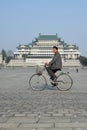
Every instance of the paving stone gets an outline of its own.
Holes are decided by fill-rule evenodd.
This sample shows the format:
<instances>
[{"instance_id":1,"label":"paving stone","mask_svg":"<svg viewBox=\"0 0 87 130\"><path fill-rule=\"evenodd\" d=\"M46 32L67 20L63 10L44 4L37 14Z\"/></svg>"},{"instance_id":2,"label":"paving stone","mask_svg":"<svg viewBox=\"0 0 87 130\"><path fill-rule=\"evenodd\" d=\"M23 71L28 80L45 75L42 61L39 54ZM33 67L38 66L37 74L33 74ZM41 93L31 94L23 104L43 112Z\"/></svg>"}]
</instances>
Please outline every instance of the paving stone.
<instances>
[{"instance_id":1,"label":"paving stone","mask_svg":"<svg viewBox=\"0 0 87 130\"><path fill-rule=\"evenodd\" d=\"M29 117L31 118L25 117L13 117L9 118L10 119L6 122L9 123L36 123L38 120L38 118L33 118Z\"/></svg>"},{"instance_id":2,"label":"paving stone","mask_svg":"<svg viewBox=\"0 0 87 130\"><path fill-rule=\"evenodd\" d=\"M13 115L16 117L23 117L27 115L25 113L21 114L20 113L18 114Z\"/></svg>"},{"instance_id":3,"label":"paving stone","mask_svg":"<svg viewBox=\"0 0 87 130\"><path fill-rule=\"evenodd\" d=\"M53 116L61 117L65 115L62 113L53 113Z\"/></svg>"},{"instance_id":4,"label":"paving stone","mask_svg":"<svg viewBox=\"0 0 87 130\"><path fill-rule=\"evenodd\" d=\"M17 128L18 127L18 123L0 123L0 128Z\"/></svg>"},{"instance_id":5,"label":"paving stone","mask_svg":"<svg viewBox=\"0 0 87 130\"><path fill-rule=\"evenodd\" d=\"M75 114L68 113L70 114L66 114L65 112L65 116L71 117Z\"/></svg>"},{"instance_id":6,"label":"paving stone","mask_svg":"<svg viewBox=\"0 0 87 130\"><path fill-rule=\"evenodd\" d=\"M53 128L54 127L54 123L44 123L32 124L23 124L23 122L20 126L20 128L27 128L25 127L30 128Z\"/></svg>"},{"instance_id":7,"label":"paving stone","mask_svg":"<svg viewBox=\"0 0 87 130\"><path fill-rule=\"evenodd\" d=\"M41 113L43 114L39 114L38 116L43 117L52 117L52 114L50 113L46 113L48 114Z\"/></svg>"},{"instance_id":8,"label":"paving stone","mask_svg":"<svg viewBox=\"0 0 87 130\"><path fill-rule=\"evenodd\" d=\"M50 117L41 117L39 121L40 122L48 122L46 123L51 122L70 122L71 120L72 119L62 118L54 117L56 118L52 117L48 118Z\"/></svg>"},{"instance_id":9,"label":"paving stone","mask_svg":"<svg viewBox=\"0 0 87 130\"><path fill-rule=\"evenodd\" d=\"M31 114L27 114L27 117L36 117L40 114L36 113L38 114L32 113L34 114L29 113Z\"/></svg>"},{"instance_id":10,"label":"paving stone","mask_svg":"<svg viewBox=\"0 0 87 130\"><path fill-rule=\"evenodd\" d=\"M55 123L55 128L58 127L62 127L67 128L65 127L74 128L87 128L87 123L80 123L76 122L74 123Z\"/></svg>"},{"instance_id":11,"label":"paving stone","mask_svg":"<svg viewBox=\"0 0 87 130\"><path fill-rule=\"evenodd\" d=\"M0 123L4 123L8 121L9 118L5 117L0 117Z\"/></svg>"}]
</instances>

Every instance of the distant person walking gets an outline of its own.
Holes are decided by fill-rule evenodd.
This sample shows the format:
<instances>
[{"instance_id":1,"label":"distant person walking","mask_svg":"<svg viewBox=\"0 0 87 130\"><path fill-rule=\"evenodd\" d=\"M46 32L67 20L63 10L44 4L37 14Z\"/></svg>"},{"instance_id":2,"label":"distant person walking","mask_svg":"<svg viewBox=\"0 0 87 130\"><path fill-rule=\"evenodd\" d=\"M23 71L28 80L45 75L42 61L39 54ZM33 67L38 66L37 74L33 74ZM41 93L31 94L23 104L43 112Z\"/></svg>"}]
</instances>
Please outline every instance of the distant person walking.
<instances>
[{"instance_id":1,"label":"distant person walking","mask_svg":"<svg viewBox=\"0 0 87 130\"><path fill-rule=\"evenodd\" d=\"M76 72L78 72L78 68L76 68Z\"/></svg>"},{"instance_id":2,"label":"distant person walking","mask_svg":"<svg viewBox=\"0 0 87 130\"><path fill-rule=\"evenodd\" d=\"M54 82L55 82L57 78L55 74L57 71L61 71L62 67L62 62L60 54L58 51L58 47L54 46L53 47L53 51L54 55L52 59L49 63L45 63L46 67L46 69L49 75L50 75L50 79Z\"/></svg>"}]
</instances>

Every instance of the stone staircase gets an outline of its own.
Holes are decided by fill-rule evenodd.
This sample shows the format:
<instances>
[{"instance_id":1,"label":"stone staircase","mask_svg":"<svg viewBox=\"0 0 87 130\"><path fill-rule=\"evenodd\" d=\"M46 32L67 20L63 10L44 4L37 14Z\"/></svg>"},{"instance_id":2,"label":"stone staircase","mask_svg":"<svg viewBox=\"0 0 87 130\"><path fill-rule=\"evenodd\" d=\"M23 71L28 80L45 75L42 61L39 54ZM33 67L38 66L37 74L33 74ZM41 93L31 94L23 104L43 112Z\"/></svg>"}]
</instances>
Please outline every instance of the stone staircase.
<instances>
[{"instance_id":1,"label":"stone staircase","mask_svg":"<svg viewBox=\"0 0 87 130\"><path fill-rule=\"evenodd\" d=\"M11 60L9 64L6 66L11 67L23 67L30 66L34 66L38 64L41 65L45 63L46 62L48 62L52 59L47 59L43 58L45 59L38 59L40 58L36 59L38 58L30 59L32 58L28 59L29 60L25 59L27 60L25 61L21 59L22 60L17 59ZM80 67L81 65L79 60L68 60L64 61L63 59L63 66L66 67Z\"/></svg>"}]
</instances>

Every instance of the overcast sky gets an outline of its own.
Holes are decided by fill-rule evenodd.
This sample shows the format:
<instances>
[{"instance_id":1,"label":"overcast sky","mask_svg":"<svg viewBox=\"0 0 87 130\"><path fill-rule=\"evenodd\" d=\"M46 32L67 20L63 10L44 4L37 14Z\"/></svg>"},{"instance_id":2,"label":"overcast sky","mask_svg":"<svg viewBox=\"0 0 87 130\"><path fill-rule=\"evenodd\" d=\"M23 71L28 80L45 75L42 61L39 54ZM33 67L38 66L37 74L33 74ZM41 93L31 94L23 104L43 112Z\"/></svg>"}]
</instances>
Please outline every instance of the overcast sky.
<instances>
[{"instance_id":1,"label":"overcast sky","mask_svg":"<svg viewBox=\"0 0 87 130\"><path fill-rule=\"evenodd\" d=\"M87 0L0 0L0 51L3 49L7 50L5 51L11 50L15 51L17 46L20 44L27 44L31 42L32 42L32 40L40 34L38 33L47 34L56 34L56 32L60 38L61 36L61 39L70 44L76 44L79 48L80 51L82 55L87 56Z\"/></svg>"}]
</instances>

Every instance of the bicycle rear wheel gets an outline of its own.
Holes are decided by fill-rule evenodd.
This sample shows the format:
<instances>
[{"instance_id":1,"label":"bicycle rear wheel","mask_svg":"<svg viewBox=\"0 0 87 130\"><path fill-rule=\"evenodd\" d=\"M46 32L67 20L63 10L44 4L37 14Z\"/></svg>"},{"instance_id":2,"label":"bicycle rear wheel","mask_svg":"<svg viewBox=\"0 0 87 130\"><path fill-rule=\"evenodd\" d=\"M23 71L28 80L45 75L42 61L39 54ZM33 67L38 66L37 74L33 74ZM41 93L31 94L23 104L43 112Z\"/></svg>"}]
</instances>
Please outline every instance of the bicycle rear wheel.
<instances>
[{"instance_id":1,"label":"bicycle rear wheel","mask_svg":"<svg viewBox=\"0 0 87 130\"><path fill-rule=\"evenodd\" d=\"M66 73L63 73L59 75L57 79L57 83L56 87L60 90L62 91L66 91L70 89L72 87L73 81L71 77Z\"/></svg>"},{"instance_id":2,"label":"bicycle rear wheel","mask_svg":"<svg viewBox=\"0 0 87 130\"><path fill-rule=\"evenodd\" d=\"M47 82L45 78L41 73L41 75L39 74L34 74L34 76L33 74L29 80L29 83L30 87L34 90L40 90L41 92L41 90L45 89L45 88L47 84Z\"/></svg>"}]
</instances>

